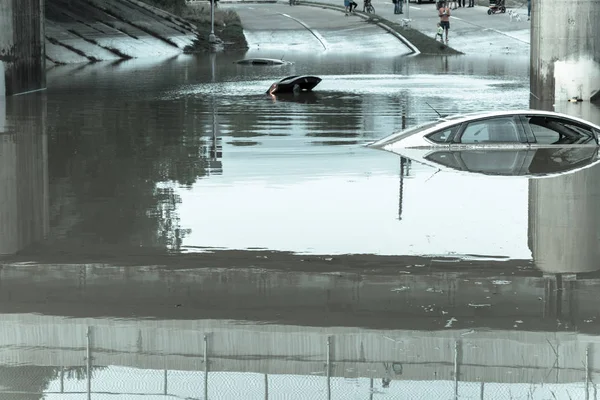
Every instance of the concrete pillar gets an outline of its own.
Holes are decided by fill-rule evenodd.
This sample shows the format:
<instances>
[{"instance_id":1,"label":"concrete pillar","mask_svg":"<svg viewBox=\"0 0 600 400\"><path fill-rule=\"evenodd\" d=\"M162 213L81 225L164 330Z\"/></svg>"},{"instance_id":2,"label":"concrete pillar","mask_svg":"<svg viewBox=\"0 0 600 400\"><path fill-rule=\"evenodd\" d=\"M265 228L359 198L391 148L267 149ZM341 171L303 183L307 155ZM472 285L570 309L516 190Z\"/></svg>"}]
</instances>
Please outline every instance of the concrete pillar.
<instances>
[{"instance_id":1,"label":"concrete pillar","mask_svg":"<svg viewBox=\"0 0 600 400\"><path fill-rule=\"evenodd\" d=\"M5 62L0 59L0 105L2 110L6 109L5 108L5 98L6 94L5 81ZM4 131L3 130L3 126L1 124L0 126L0 132ZM0 123L2 122L0 119Z\"/></svg>"},{"instance_id":2,"label":"concrete pillar","mask_svg":"<svg viewBox=\"0 0 600 400\"><path fill-rule=\"evenodd\" d=\"M44 0L1 0L0 5L0 67L4 72L5 89L1 92L11 95L45 88L45 63Z\"/></svg>"},{"instance_id":3,"label":"concrete pillar","mask_svg":"<svg viewBox=\"0 0 600 400\"><path fill-rule=\"evenodd\" d=\"M556 103L577 97L585 101L600 99L600 23L600 0L532 0L530 71L532 94L541 100Z\"/></svg>"},{"instance_id":4,"label":"concrete pillar","mask_svg":"<svg viewBox=\"0 0 600 400\"><path fill-rule=\"evenodd\" d=\"M533 179L529 181L529 245L535 265L545 273L556 274L592 272L600 269L600 239L597 233L597 228L600 224L600 164L586 169L549 178Z\"/></svg>"},{"instance_id":5,"label":"concrete pillar","mask_svg":"<svg viewBox=\"0 0 600 400\"><path fill-rule=\"evenodd\" d=\"M41 95L10 97L4 103L0 97L0 106L7 103L6 118L8 122L5 128L0 129L0 256L13 254L34 242L42 239L47 235L49 224L47 138L45 133L46 103L45 96ZM5 125L2 122L4 109L0 107L0 127Z\"/></svg>"}]
</instances>

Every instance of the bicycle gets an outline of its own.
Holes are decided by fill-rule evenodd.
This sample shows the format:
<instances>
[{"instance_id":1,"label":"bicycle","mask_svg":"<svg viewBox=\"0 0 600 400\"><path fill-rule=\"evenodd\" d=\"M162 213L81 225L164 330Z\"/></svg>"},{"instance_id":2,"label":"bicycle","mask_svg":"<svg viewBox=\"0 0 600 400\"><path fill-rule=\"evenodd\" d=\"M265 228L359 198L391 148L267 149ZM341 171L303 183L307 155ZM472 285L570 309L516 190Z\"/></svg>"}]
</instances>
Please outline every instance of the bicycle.
<instances>
[{"instance_id":1,"label":"bicycle","mask_svg":"<svg viewBox=\"0 0 600 400\"><path fill-rule=\"evenodd\" d=\"M370 13L375 13L375 9L371 2L371 0L364 0L363 7L363 12Z\"/></svg>"}]
</instances>

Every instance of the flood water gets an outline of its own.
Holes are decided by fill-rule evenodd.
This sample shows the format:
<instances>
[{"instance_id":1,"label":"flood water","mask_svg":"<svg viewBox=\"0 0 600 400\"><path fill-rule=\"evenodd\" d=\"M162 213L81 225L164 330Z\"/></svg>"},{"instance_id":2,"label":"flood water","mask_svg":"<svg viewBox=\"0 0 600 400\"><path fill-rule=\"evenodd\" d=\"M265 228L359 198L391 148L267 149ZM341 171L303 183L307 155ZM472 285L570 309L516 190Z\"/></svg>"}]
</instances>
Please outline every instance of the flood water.
<instances>
[{"instance_id":1,"label":"flood water","mask_svg":"<svg viewBox=\"0 0 600 400\"><path fill-rule=\"evenodd\" d=\"M163 60L58 67L49 71L46 93L8 98L4 117L0 114L0 333L0 397L11 399L170 399L455 399L596 399L597 364L599 279L600 167L594 161L550 177L498 176L435 169L363 145L400 129L433 120L440 114L509 108L529 108L528 58L320 56L305 54L282 66L244 66L233 63L244 55L186 56ZM264 93L273 81L295 74L314 74L324 78L312 95L272 98ZM558 109L600 123L600 108L584 104L564 104Z\"/></svg>"}]
</instances>

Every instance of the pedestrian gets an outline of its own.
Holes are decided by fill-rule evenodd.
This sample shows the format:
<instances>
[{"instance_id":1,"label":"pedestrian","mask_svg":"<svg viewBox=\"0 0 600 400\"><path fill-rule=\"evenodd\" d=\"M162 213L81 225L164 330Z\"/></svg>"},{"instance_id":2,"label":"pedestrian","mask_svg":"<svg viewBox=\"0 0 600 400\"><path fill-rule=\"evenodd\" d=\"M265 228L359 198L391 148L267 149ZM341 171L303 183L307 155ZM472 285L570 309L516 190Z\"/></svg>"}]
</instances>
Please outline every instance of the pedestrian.
<instances>
[{"instance_id":1,"label":"pedestrian","mask_svg":"<svg viewBox=\"0 0 600 400\"><path fill-rule=\"evenodd\" d=\"M446 45L448 42L448 37L450 26L449 17L450 19L450 8L446 6L446 2L442 2L440 7L438 11L440 19L440 24L443 29L445 32L445 39Z\"/></svg>"},{"instance_id":2,"label":"pedestrian","mask_svg":"<svg viewBox=\"0 0 600 400\"><path fill-rule=\"evenodd\" d=\"M394 14L403 14L403 7L402 0L393 0L394 6Z\"/></svg>"},{"instance_id":3,"label":"pedestrian","mask_svg":"<svg viewBox=\"0 0 600 400\"><path fill-rule=\"evenodd\" d=\"M440 42L444 43L443 42L443 34L444 30L442 27L440 22L438 22L437 25L437 31L435 37L436 42L437 41L439 37Z\"/></svg>"},{"instance_id":4,"label":"pedestrian","mask_svg":"<svg viewBox=\"0 0 600 400\"><path fill-rule=\"evenodd\" d=\"M358 5L357 3L352 0L344 0L344 4L346 12L346 16L347 15L348 15L347 13L351 12L355 11L354 10Z\"/></svg>"},{"instance_id":5,"label":"pedestrian","mask_svg":"<svg viewBox=\"0 0 600 400\"><path fill-rule=\"evenodd\" d=\"M469 0L468 7L474 7L474 0Z\"/></svg>"},{"instance_id":6,"label":"pedestrian","mask_svg":"<svg viewBox=\"0 0 600 400\"><path fill-rule=\"evenodd\" d=\"M527 3L528 17L528 21L530 21L531 9L531 0L528 0Z\"/></svg>"},{"instance_id":7,"label":"pedestrian","mask_svg":"<svg viewBox=\"0 0 600 400\"><path fill-rule=\"evenodd\" d=\"M458 0L459 2L459 7L465 8L465 0Z\"/></svg>"}]
</instances>

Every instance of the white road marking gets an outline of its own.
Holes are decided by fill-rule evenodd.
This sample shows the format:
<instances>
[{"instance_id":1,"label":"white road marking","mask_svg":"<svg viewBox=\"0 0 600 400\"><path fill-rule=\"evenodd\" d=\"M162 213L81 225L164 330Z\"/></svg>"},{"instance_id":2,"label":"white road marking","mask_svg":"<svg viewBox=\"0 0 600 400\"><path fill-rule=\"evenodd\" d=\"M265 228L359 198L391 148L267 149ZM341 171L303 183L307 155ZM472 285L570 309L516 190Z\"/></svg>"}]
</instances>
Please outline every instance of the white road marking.
<instances>
[{"instance_id":1,"label":"white road marking","mask_svg":"<svg viewBox=\"0 0 600 400\"><path fill-rule=\"evenodd\" d=\"M324 49L324 50L328 50L328 45L326 40L317 32L319 31L314 30L307 25L307 24L300 20L287 14L281 13L280 12L281 15L294 20L300 24L304 27L320 42Z\"/></svg>"},{"instance_id":2,"label":"white road marking","mask_svg":"<svg viewBox=\"0 0 600 400\"><path fill-rule=\"evenodd\" d=\"M475 26L481 28L486 31L491 31L513 39L519 41L523 43L530 44L530 42L522 39L518 37L514 36L509 33L505 32L492 28L488 28L463 19L456 17L452 16L449 18L456 20Z\"/></svg>"}]
</instances>

